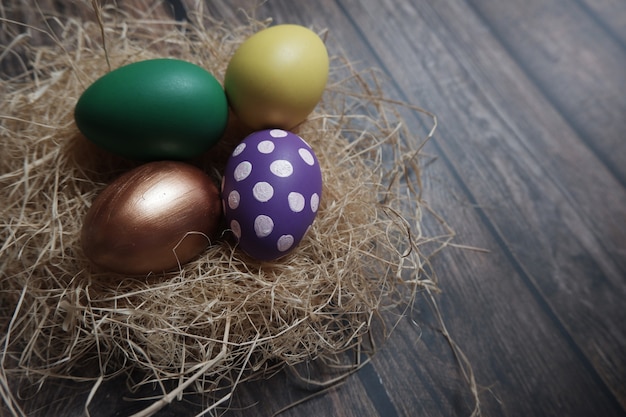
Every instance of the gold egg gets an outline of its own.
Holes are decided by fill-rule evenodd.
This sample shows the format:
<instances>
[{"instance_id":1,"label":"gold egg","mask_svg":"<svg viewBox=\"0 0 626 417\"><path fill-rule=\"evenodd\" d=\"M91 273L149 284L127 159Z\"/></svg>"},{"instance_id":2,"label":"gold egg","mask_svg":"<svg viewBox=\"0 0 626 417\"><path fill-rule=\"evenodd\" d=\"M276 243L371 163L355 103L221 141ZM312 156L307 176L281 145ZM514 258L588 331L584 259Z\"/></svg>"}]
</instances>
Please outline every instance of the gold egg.
<instances>
[{"instance_id":1,"label":"gold egg","mask_svg":"<svg viewBox=\"0 0 626 417\"><path fill-rule=\"evenodd\" d=\"M115 272L131 275L138 275L172 270L198 256L207 246L217 231L221 213L220 193L213 181L200 169L181 162L159 161L142 165L122 175L105 188L95 199L84 220L81 237L84 254L96 265Z\"/></svg>"}]
</instances>

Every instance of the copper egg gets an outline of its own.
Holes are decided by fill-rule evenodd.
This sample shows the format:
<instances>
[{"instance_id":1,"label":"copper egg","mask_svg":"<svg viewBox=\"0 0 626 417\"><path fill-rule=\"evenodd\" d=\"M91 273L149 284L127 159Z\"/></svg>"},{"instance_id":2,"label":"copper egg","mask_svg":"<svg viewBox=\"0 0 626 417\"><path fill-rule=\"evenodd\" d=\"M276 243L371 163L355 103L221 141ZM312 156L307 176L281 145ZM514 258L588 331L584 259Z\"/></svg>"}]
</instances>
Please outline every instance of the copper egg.
<instances>
[{"instance_id":1,"label":"copper egg","mask_svg":"<svg viewBox=\"0 0 626 417\"><path fill-rule=\"evenodd\" d=\"M174 269L198 256L208 245L217 231L221 214L219 191L213 181L200 169L183 162L159 161L142 165L122 175L105 188L95 199L84 220L81 237L84 254L95 264L106 269L123 274L134 275L163 272Z\"/></svg>"}]
</instances>

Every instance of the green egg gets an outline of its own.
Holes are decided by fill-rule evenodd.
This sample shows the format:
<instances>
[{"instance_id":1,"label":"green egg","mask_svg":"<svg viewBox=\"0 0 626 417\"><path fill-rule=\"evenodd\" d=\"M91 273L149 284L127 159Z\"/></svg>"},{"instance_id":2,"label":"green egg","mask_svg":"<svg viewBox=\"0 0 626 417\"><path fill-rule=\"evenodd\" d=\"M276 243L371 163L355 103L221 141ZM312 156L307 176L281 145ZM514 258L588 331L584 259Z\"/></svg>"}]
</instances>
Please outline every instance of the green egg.
<instances>
[{"instance_id":1,"label":"green egg","mask_svg":"<svg viewBox=\"0 0 626 417\"><path fill-rule=\"evenodd\" d=\"M200 155L218 141L226 128L228 116L228 104L223 88L211 74L197 65L184 61L172 59L155 59L133 63L119 68L98 79L82 94L77 103L74 115L79 130L91 141L105 149L125 157L138 160L187 159Z\"/></svg>"}]
</instances>

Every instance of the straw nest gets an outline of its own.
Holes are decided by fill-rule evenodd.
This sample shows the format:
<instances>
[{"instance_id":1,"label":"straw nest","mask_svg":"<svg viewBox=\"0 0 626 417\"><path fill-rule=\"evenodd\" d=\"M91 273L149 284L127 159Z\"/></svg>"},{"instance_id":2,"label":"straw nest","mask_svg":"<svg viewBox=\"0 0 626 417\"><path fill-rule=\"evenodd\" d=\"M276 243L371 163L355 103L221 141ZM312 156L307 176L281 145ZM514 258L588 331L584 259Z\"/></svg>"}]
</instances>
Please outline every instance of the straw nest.
<instances>
[{"instance_id":1,"label":"straw nest","mask_svg":"<svg viewBox=\"0 0 626 417\"><path fill-rule=\"evenodd\" d=\"M0 392L7 405L15 401L9 381L26 379L34 384L51 377L98 381L134 369L146 370L147 380L178 380L176 394L189 390L209 391L226 386L234 387L240 380L267 375L270 370L313 360L332 364L340 354L371 345L371 339L387 336L389 327L378 326L382 336L373 335L374 321L384 323L385 311L412 304L417 290L436 287L421 246L434 240L421 234L421 217L427 209L420 198L419 148L425 139L407 135L396 111L397 104L384 98L373 71L357 72L347 60L333 54L330 82L319 108L296 131L314 147L322 166L324 183L323 197L316 222L296 251L278 262L258 263L239 253L226 232L198 258L174 273L131 278L105 272L90 265L81 252L79 239L82 220L93 199L114 178L137 164L97 149L80 135L73 121L73 107L84 89L109 69L138 60L164 56L184 59L201 65L222 80L230 56L243 39L269 23L250 20L247 24L230 26L197 14L188 23L176 23L105 8L100 10L102 28L96 19L54 18L54 27L30 28L31 33L43 33L54 42L28 46L27 39L15 39L1 54L24 68L19 74L2 77L0 112L0 281L0 327L2 331L0 365ZM213 151L193 162L218 181L228 154L246 132L233 125ZM20 24L4 21L3 25L19 29ZM436 249L445 244L445 237L437 240Z\"/></svg>"}]
</instances>

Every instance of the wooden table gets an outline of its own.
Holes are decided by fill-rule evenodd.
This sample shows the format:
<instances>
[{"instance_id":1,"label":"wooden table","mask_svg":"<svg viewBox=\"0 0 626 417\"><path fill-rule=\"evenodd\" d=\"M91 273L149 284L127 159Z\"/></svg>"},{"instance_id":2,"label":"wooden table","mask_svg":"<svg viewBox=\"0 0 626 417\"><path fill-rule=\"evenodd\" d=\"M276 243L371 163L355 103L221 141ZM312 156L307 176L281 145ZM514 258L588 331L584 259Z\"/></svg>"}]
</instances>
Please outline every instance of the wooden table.
<instances>
[{"instance_id":1,"label":"wooden table","mask_svg":"<svg viewBox=\"0 0 626 417\"><path fill-rule=\"evenodd\" d=\"M275 23L294 23L329 29L329 35L359 67L378 67L389 80L386 91L389 97L425 107L439 116L440 129L424 151L434 159L424 170L424 198L458 233L454 243L485 249L479 251L448 247L432 260L443 291L437 298L448 330L470 361L479 388L480 406L484 416L626 416L626 73L626 3L622 0L362 0L332 0L310 1L271 0L257 8L258 18L272 17ZM383 349L363 369L342 384L281 414L285 416L469 416L475 406L462 373L425 300L419 300L419 328L404 319ZM283 374L271 380L243 386L228 415L267 415L308 394L294 387ZM68 401L64 387L51 386L35 400L41 415L79 416L84 395ZM119 385L109 384L105 395L91 406L92 416L123 416L146 405L122 401ZM220 19L242 19L237 7L249 7L251 1L209 1L208 12ZM165 408L158 416L194 415L202 410L190 399ZM415 113L405 120L421 137L426 132ZM193 2L172 1L178 19Z\"/></svg>"}]
</instances>

